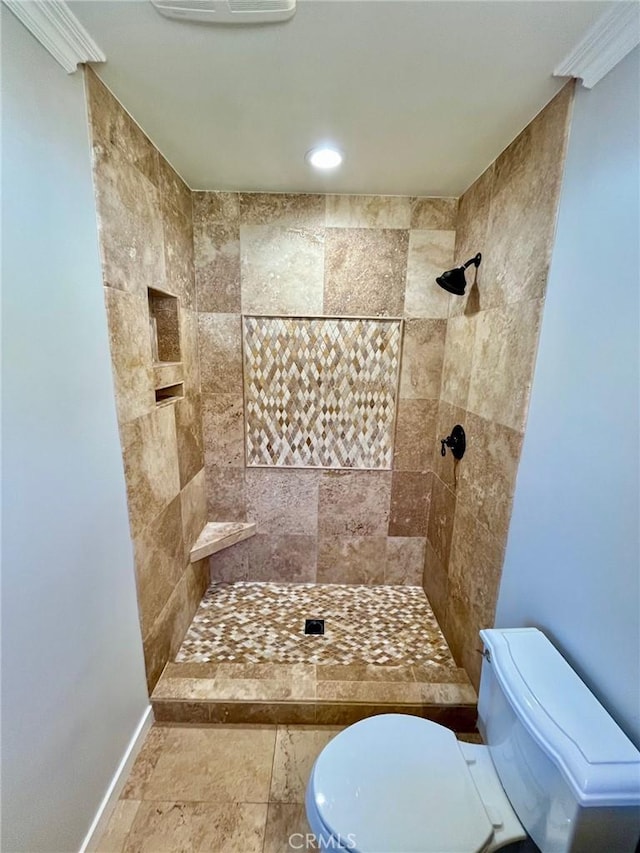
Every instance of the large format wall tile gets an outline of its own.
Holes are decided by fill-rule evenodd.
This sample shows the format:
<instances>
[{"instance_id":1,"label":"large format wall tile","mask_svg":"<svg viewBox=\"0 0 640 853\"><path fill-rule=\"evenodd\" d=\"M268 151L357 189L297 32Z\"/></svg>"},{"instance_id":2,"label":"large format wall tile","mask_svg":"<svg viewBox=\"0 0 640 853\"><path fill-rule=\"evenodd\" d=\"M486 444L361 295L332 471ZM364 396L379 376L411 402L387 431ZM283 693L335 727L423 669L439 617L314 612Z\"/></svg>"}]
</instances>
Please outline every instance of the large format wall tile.
<instances>
[{"instance_id":1,"label":"large format wall tile","mask_svg":"<svg viewBox=\"0 0 640 853\"><path fill-rule=\"evenodd\" d=\"M451 316L463 314L470 315L485 307L484 282L486 267L486 255L489 248L487 240L491 198L494 174L494 163L472 185L460 198L456 228L455 265L460 266L479 252L484 257L476 273L467 272L466 277L468 285L466 293L463 297L453 296L449 307Z\"/></svg>"},{"instance_id":2,"label":"large format wall tile","mask_svg":"<svg viewBox=\"0 0 640 853\"><path fill-rule=\"evenodd\" d=\"M271 225L242 225L240 230L241 246L241 300L243 313L289 314L322 314L323 296L323 271L325 246L324 229L308 229Z\"/></svg>"},{"instance_id":3,"label":"large format wall tile","mask_svg":"<svg viewBox=\"0 0 640 853\"><path fill-rule=\"evenodd\" d=\"M194 225L195 269L195 276L197 292L198 310L205 312L236 313L241 311L240 263L240 232L238 223L213 223L196 221Z\"/></svg>"},{"instance_id":4,"label":"large format wall tile","mask_svg":"<svg viewBox=\"0 0 640 853\"><path fill-rule=\"evenodd\" d=\"M257 535L247 541L249 577L254 580L295 583L312 583L316 581L317 539L315 532L310 535L291 534Z\"/></svg>"},{"instance_id":5,"label":"large format wall tile","mask_svg":"<svg viewBox=\"0 0 640 853\"><path fill-rule=\"evenodd\" d=\"M409 229L411 218L410 201L408 197L366 195L362 196L346 195L328 195L326 199L326 226L331 227L362 228L391 229L389 228Z\"/></svg>"},{"instance_id":6,"label":"large format wall tile","mask_svg":"<svg viewBox=\"0 0 640 853\"><path fill-rule=\"evenodd\" d=\"M475 612L482 628L492 626L505 546L505 539L496 539L472 514L459 505L456 509L456 516L453 534L448 572L450 595L468 603L469 608Z\"/></svg>"},{"instance_id":7,"label":"large format wall tile","mask_svg":"<svg viewBox=\"0 0 640 853\"><path fill-rule=\"evenodd\" d=\"M506 541L511 513L511 507L522 443L522 434L500 424L487 420L467 412L465 423L467 438L467 450L461 463L457 486L457 499L497 538Z\"/></svg>"},{"instance_id":8,"label":"large format wall tile","mask_svg":"<svg viewBox=\"0 0 640 853\"><path fill-rule=\"evenodd\" d=\"M239 217L240 209L239 194L233 193L194 192L193 198L194 257L198 310L207 313L239 313L241 309L240 266L240 232Z\"/></svg>"},{"instance_id":9,"label":"large format wall tile","mask_svg":"<svg viewBox=\"0 0 640 853\"><path fill-rule=\"evenodd\" d=\"M166 279L167 289L180 297L182 307L192 310L196 309L196 294L194 276L194 263L193 232L191 218L178 211L171 205L163 205L164 248Z\"/></svg>"},{"instance_id":10,"label":"large format wall tile","mask_svg":"<svg viewBox=\"0 0 640 853\"><path fill-rule=\"evenodd\" d=\"M452 230L444 231L412 230L410 234L406 285L405 314L409 317L436 318L448 318L450 302L454 298L436 283L436 278L453 266L454 247L456 232Z\"/></svg>"},{"instance_id":11,"label":"large format wall tile","mask_svg":"<svg viewBox=\"0 0 640 853\"><path fill-rule=\"evenodd\" d=\"M388 530L391 490L391 472L354 472L322 472L320 480L318 528L320 535L343 536L386 536Z\"/></svg>"},{"instance_id":12,"label":"large format wall tile","mask_svg":"<svg viewBox=\"0 0 640 853\"><path fill-rule=\"evenodd\" d=\"M399 399L397 408L396 429L393 466L394 470L426 472L432 468L434 451L436 440L436 430L438 407L438 400L412 399Z\"/></svg>"},{"instance_id":13,"label":"large format wall tile","mask_svg":"<svg viewBox=\"0 0 640 853\"><path fill-rule=\"evenodd\" d=\"M486 170L466 191L460 198L456 226L455 263L460 265L478 253L484 253L488 250L486 243L489 223L491 196L493 188L494 170L494 164L491 164ZM484 269L481 264L480 270Z\"/></svg>"},{"instance_id":14,"label":"large format wall tile","mask_svg":"<svg viewBox=\"0 0 640 853\"><path fill-rule=\"evenodd\" d=\"M488 235L488 250L484 259L483 294L483 307L498 306L525 299L539 299L544 296L552 250L568 129L569 110L573 92L573 82L568 84L496 160Z\"/></svg>"},{"instance_id":15,"label":"large format wall tile","mask_svg":"<svg viewBox=\"0 0 640 853\"><path fill-rule=\"evenodd\" d=\"M185 555L187 559L190 551L204 527L208 519L207 510L206 481L204 467L195 476L182 490L180 494L182 521L182 536L185 548Z\"/></svg>"},{"instance_id":16,"label":"large format wall tile","mask_svg":"<svg viewBox=\"0 0 640 853\"><path fill-rule=\"evenodd\" d=\"M458 206L458 198L442 198L414 197L410 199L411 213L411 228L425 230L453 230L456 226L456 218Z\"/></svg>"},{"instance_id":17,"label":"large format wall tile","mask_svg":"<svg viewBox=\"0 0 640 853\"><path fill-rule=\"evenodd\" d=\"M255 580L250 569L250 546L255 537L238 543L231 548L225 549L211 556L210 561L210 572L212 581L229 583L240 581Z\"/></svg>"},{"instance_id":18,"label":"large format wall tile","mask_svg":"<svg viewBox=\"0 0 640 853\"><path fill-rule=\"evenodd\" d=\"M142 634L146 637L179 581L186 563L181 510L181 500L178 495L134 540L135 556L137 569L138 597Z\"/></svg>"},{"instance_id":19,"label":"large format wall tile","mask_svg":"<svg viewBox=\"0 0 640 853\"><path fill-rule=\"evenodd\" d=\"M187 484L203 466L204 462L202 427L202 407L200 394L188 392L182 400L177 401L174 405L175 410L176 436L180 482L181 489Z\"/></svg>"},{"instance_id":20,"label":"large format wall tile","mask_svg":"<svg viewBox=\"0 0 640 853\"><path fill-rule=\"evenodd\" d=\"M156 620L150 632L143 639L143 644L148 687L151 693L167 661L175 655L179 648L196 610L209 583L209 575L207 561L201 561L187 566L165 606Z\"/></svg>"},{"instance_id":21,"label":"large format wall tile","mask_svg":"<svg viewBox=\"0 0 640 853\"><path fill-rule=\"evenodd\" d=\"M203 403L203 426L205 463L209 466L216 466L223 467L227 466L244 468L245 462L243 399L241 394L218 394L206 396Z\"/></svg>"},{"instance_id":22,"label":"large format wall tile","mask_svg":"<svg viewBox=\"0 0 640 853\"><path fill-rule=\"evenodd\" d=\"M193 191L192 196L192 201L194 224L194 229L204 227L208 224L226 224L239 223L240 211L240 194L236 192L215 192Z\"/></svg>"},{"instance_id":23,"label":"large format wall tile","mask_svg":"<svg viewBox=\"0 0 640 853\"><path fill-rule=\"evenodd\" d=\"M134 421L120 425L127 487L131 529L134 536L143 530L178 494L180 490L175 420L174 409L170 406L160 408Z\"/></svg>"},{"instance_id":24,"label":"large format wall tile","mask_svg":"<svg viewBox=\"0 0 640 853\"><path fill-rule=\"evenodd\" d=\"M449 600L448 573L448 564L439 557L428 539L425 544L425 554L422 578L422 585L438 621L441 627L444 627L446 618Z\"/></svg>"},{"instance_id":25,"label":"large format wall tile","mask_svg":"<svg viewBox=\"0 0 640 853\"><path fill-rule=\"evenodd\" d=\"M352 228L326 228L326 253L324 279L324 314L339 316L403 316L408 244L408 230Z\"/></svg>"},{"instance_id":26,"label":"large format wall tile","mask_svg":"<svg viewBox=\"0 0 640 853\"><path fill-rule=\"evenodd\" d=\"M185 390L190 393L200 393L201 384L200 379L200 361L198 349L198 335L199 331L198 314L192 310L181 309L179 315L179 327L181 356L185 386Z\"/></svg>"},{"instance_id":27,"label":"large format wall tile","mask_svg":"<svg viewBox=\"0 0 640 853\"><path fill-rule=\"evenodd\" d=\"M474 349L477 315L451 317L448 322L446 334L440 399L459 407L463 408L467 407Z\"/></svg>"},{"instance_id":28,"label":"large format wall tile","mask_svg":"<svg viewBox=\"0 0 640 853\"><path fill-rule=\"evenodd\" d=\"M147 288L165 289L165 280L163 230L159 196L156 187L143 175L116 149L94 150L95 188L104 284L146 297Z\"/></svg>"},{"instance_id":29,"label":"large format wall tile","mask_svg":"<svg viewBox=\"0 0 640 853\"><path fill-rule=\"evenodd\" d=\"M464 667L473 685L479 685L482 659L478 651L481 647L481 643L478 633L481 626L476 615L467 602L450 592L448 597L446 614L441 622L450 649L458 665Z\"/></svg>"},{"instance_id":30,"label":"large format wall tile","mask_svg":"<svg viewBox=\"0 0 640 853\"><path fill-rule=\"evenodd\" d=\"M427 533L427 524L429 508L430 490L430 474L421 472L394 471L392 477L392 483L389 528L389 537L425 537Z\"/></svg>"},{"instance_id":31,"label":"large format wall tile","mask_svg":"<svg viewBox=\"0 0 640 853\"><path fill-rule=\"evenodd\" d=\"M198 334L200 353L201 392L206 395L217 394L242 393L242 349L240 316L235 314L218 314L200 313L198 317Z\"/></svg>"},{"instance_id":32,"label":"large format wall tile","mask_svg":"<svg viewBox=\"0 0 640 853\"><path fill-rule=\"evenodd\" d=\"M501 308L482 312L477 321L468 403L468 408L475 413L519 431L524 431L543 305L540 300L509 304Z\"/></svg>"},{"instance_id":33,"label":"large format wall tile","mask_svg":"<svg viewBox=\"0 0 640 853\"><path fill-rule=\"evenodd\" d=\"M413 319L405 321L405 326L400 384L400 399L438 399L440 389L446 330L446 320Z\"/></svg>"},{"instance_id":34,"label":"large format wall tile","mask_svg":"<svg viewBox=\"0 0 640 853\"><path fill-rule=\"evenodd\" d=\"M422 582L426 540L427 539L413 536L409 538L403 537L389 537L386 542L386 563L384 580L385 584L400 585L421 586Z\"/></svg>"},{"instance_id":35,"label":"large format wall tile","mask_svg":"<svg viewBox=\"0 0 640 853\"><path fill-rule=\"evenodd\" d=\"M158 163L159 185L164 210L170 205L179 213L192 222L192 210L191 191L183 180L162 155L158 154Z\"/></svg>"},{"instance_id":36,"label":"large format wall tile","mask_svg":"<svg viewBox=\"0 0 640 853\"><path fill-rule=\"evenodd\" d=\"M91 68L86 66L85 71L86 87L93 145L104 150L114 147L118 149L136 169L157 187L159 182L158 167L158 152L140 128L109 91Z\"/></svg>"},{"instance_id":37,"label":"large format wall tile","mask_svg":"<svg viewBox=\"0 0 640 853\"><path fill-rule=\"evenodd\" d=\"M247 521L247 516L245 486L245 468L239 468L207 466L206 471L208 512L210 521Z\"/></svg>"},{"instance_id":38,"label":"large format wall tile","mask_svg":"<svg viewBox=\"0 0 640 853\"><path fill-rule=\"evenodd\" d=\"M128 422L155 409L151 343L149 328L149 312L147 298L105 286L104 291L107 312L116 402L120 423Z\"/></svg>"},{"instance_id":39,"label":"large format wall tile","mask_svg":"<svg viewBox=\"0 0 640 853\"><path fill-rule=\"evenodd\" d=\"M266 534L285 534L316 535L318 527L318 494L320 474L314 471L288 470L247 469L245 476L248 520L257 523L256 532Z\"/></svg>"},{"instance_id":40,"label":"large format wall tile","mask_svg":"<svg viewBox=\"0 0 640 853\"><path fill-rule=\"evenodd\" d=\"M322 228L325 223L325 196L318 194L259 193L239 193L239 218L242 225L275 225L291 227L314 228Z\"/></svg>"},{"instance_id":41,"label":"large format wall tile","mask_svg":"<svg viewBox=\"0 0 640 853\"><path fill-rule=\"evenodd\" d=\"M428 539L442 564L448 565L451 547L456 509L456 498L449 488L440 481L438 477L434 477L433 481L428 521Z\"/></svg>"},{"instance_id":42,"label":"large format wall tile","mask_svg":"<svg viewBox=\"0 0 640 853\"><path fill-rule=\"evenodd\" d=\"M318 583L375 584L384 584L386 561L386 538L382 536L320 536L318 543L318 558L317 579Z\"/></svg>"}]
</instances>

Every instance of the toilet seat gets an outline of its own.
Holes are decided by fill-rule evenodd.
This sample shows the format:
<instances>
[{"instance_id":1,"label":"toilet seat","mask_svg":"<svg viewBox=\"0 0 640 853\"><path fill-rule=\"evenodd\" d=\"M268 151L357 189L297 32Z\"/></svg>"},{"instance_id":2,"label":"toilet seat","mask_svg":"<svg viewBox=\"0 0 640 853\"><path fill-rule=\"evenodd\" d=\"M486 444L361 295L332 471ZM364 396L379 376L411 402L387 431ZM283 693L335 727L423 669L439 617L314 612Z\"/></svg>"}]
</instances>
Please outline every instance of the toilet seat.
<instances>
[{"instance_id":1,"label":"toilet seat","mask_svg":"<svg viewBox=\"0 0 640 853\"><path fill-rule=\"evenodd\" d=\"M366 719L346 729L329 742L316 761L308 785L306 802L308 819L314 833L319 836L321 849L359 853L477 853L486 849L493 836L493 828L454 733L443 726L414 716L391 714Z\"/></svg>"}]
</instances>

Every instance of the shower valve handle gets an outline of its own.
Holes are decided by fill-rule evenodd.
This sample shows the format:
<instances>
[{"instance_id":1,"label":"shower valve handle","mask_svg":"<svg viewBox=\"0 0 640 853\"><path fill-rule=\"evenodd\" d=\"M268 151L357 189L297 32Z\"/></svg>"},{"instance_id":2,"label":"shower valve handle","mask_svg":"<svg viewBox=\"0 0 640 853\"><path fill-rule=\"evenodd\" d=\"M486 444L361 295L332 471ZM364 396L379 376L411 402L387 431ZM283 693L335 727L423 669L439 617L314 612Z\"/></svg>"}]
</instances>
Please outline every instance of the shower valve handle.
<instances>
[{"instance_id":1,"label":"shower valve handle","mask_svg":"<svg viewBox=\"0 0 640 853\"><path fill-rule=\"evenodd\" d=\"M449 447L455 459L458 460L463 457L466 447L466 436L463 428L460 424L456 424L452 430L451 434L446 438L441 440L441 454L444 458L446 454L446 448Z\"/></svg>"}]
</instances>

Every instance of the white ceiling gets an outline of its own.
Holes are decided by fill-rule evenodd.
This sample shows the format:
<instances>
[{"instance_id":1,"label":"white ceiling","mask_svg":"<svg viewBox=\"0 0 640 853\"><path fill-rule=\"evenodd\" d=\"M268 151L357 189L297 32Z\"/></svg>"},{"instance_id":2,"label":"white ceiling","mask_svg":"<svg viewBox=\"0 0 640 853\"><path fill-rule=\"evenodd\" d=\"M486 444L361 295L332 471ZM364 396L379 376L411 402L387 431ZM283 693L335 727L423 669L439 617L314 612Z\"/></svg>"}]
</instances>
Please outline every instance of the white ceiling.
<instances>
[{"instance_id":1,"label":"white ceiling","mask_svg":"<svg viewBox=\"0 0 640 853\"><path fill-rule=\"evenodd\" d=\"M460 195L560 88L563 81L552 77L552 71L611 3L575 1L485 0L299 0L295 17L286 23L263 26L217 27L166 20L145 0L73 0L72 9L107 55L107 64L96 66L97 72L193 189L376 193L443 196ZM331 141L345 151L345 163L332 174L316 174L304 160L305 152L320 141Z\"/></svg>"}]
</instances>

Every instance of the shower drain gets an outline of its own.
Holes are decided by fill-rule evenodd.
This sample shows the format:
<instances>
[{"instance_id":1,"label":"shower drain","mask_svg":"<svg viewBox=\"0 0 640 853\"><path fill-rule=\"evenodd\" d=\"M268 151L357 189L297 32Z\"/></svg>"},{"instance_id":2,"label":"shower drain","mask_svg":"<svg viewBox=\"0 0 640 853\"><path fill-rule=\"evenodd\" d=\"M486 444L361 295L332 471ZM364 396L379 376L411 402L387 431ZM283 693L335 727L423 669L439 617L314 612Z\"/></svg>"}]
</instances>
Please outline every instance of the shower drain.
<instances>
[{"instance_id":1,"label":"shower drain","mask_svg":"<svg viewBox=\"0 0 640 853\"><path fill-rule=\"evenodd\" d=\"M304 633L308 635L324 635L324 619L306 619Z\"/></svg>"}]
</instances>

